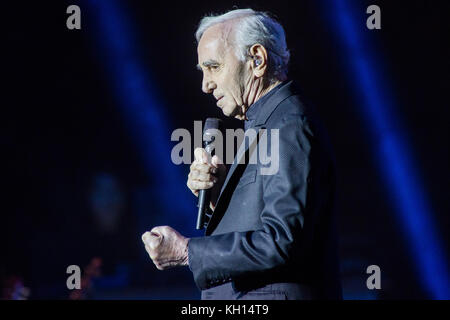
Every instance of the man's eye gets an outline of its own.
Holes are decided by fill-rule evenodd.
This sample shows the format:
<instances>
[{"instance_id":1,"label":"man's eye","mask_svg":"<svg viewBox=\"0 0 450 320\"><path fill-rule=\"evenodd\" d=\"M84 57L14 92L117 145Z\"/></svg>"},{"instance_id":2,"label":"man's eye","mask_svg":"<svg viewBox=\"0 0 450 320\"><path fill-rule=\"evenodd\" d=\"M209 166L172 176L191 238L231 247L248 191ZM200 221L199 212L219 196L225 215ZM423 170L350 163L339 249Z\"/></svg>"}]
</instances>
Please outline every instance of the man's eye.
<instances>
[{"instance_id":1,"label":"man's eye","mask_svg":"<svg viewBox=\"0 0 450 320\"><path fill-rule=\"evenodd\" d=\"M209 67L211 68L209 69L215 70L219 68L219 66L217 65L213 65Z\"/></svg>"}]
</instances>

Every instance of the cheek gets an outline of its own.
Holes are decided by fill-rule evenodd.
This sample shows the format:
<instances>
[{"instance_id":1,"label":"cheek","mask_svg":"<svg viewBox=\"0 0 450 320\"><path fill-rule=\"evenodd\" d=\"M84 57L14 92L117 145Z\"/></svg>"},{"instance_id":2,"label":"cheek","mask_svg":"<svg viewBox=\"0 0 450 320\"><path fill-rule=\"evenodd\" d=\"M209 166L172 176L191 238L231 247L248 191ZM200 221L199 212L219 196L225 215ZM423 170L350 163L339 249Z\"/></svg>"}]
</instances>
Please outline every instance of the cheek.
<instances>
[{"instance_id":1,"label":"cheek","mask_svg":"<svg viewBox=\"0 0 450 320\"><path fill-rule=\"evenodd\" d=\"M242 69L236 66L229 69L223 75L221 81L222 86L225 97L223 102L225 107L225 102L228 107L234 107L239 106L243 104L243 93L242 78L243 74L242 73Z\"/></svg>"},{"instance_id":2,"label":"cheek","mask_svg":"<svg viewBox=\"0 0 450 320\"><path fill-rule=\"evenodd\" d=\"M246 84L246 73L243 68L240 68L238 72L236 72L234 76L233 87L234 97L236 101L237 105L242 106L244 103L244 99Z\"/></svg>"},{"instance_id":3,"label":"cheek","mask_svg":"<svg viewBox=\"0 0 450 320\"><path fill-rule=\"evenodd\" d=\"M228 105L232 104L235 105L240 105L241 103L242 98L242 93L240 89L239 83L235 81L234 80L233 82L231 77L227 84L226 90L225 93L224 91L227 104Z\"/></svg>"}]
</instances>

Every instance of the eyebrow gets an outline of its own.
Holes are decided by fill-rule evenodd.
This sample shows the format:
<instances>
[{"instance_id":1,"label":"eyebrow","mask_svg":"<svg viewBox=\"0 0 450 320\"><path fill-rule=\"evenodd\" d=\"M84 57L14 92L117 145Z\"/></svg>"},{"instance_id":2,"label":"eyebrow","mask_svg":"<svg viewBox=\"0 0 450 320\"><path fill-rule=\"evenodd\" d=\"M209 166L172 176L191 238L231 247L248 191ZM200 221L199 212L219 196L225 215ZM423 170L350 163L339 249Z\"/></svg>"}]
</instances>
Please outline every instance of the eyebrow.
<instances>
[{"instance_id":1,"label":"eyebrow","mask_svg":"<svg viewBox=\"0 0 450 320\"><path fill-rule=\"evenodd\" d=\"M206 61L201 64L205 67L209 67L214 65L218 65L221 64L217 61L212 59L210 59ZM201 70L200 64L197 64L197 69L201 71L202 69Z\"/></svg>"}]
</instances>

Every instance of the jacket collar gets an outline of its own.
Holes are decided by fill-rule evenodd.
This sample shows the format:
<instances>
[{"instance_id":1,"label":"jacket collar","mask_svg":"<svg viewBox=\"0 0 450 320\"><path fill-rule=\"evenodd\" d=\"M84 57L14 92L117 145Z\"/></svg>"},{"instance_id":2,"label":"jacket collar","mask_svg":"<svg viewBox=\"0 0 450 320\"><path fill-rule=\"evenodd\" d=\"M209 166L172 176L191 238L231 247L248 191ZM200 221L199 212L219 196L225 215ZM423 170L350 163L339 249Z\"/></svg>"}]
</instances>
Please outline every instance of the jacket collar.
<instances>
[{"instance_id":1,"label":"jacket collar","mask_svg":"<svg viewBox=\"0 0 450 320\"><path fill-rule=\"evenodd\" d=\"M254 121L257 117L259 113L259 110L260 106L265 104L267 100L279 90L285 84L287 84L285 82L281 82L271 90L264 95L249 107L245 114L246 118L247 118L246 122L249 121Z\"/></svg>"},{"instance_id":2,"label":"jacket collar","mask_svg":"<svg viewBox=\"0 0 450 320\"><path fill-rule=\"evenodd\" d=\"M289 81L285 81L281 83L279 88L275 88L272 90L278 90L263 101L263 103L259 106L255 121L254 122L252 127L256 126L260 126L265 124L270 116L282 101L291 96L295 93L296 89L295 83L291 80Z\"/></svg>"}]
</instances>

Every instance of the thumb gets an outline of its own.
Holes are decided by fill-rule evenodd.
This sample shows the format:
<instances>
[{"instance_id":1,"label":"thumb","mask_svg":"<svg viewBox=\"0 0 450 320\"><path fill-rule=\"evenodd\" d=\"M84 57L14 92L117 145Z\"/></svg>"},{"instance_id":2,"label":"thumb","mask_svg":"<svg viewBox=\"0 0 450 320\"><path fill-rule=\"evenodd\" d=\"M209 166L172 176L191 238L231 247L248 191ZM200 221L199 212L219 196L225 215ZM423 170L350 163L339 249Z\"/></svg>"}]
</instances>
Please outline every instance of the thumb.
<instances>
[{"instance_id":1,"label":"thumb","mask_svg":"<svg viewBox=\"0 0 450 320\"><path fill-rule=\"evenodd\" d=\"M149 238L148 243L148 244L151 249L153 249L157 248L160 244L162 240L162 236L156 236L152 234Z\"/></svg>"},{"instance_id":2,"label":"thumb","mask_svg":"<svg viewBox=\"0 0 450 320\"><path fill-rule=\"evenodd\" d=\"M208 163L208 155L204 148L196 148L194 151L195 160L201 163L205 163L204 164Z\"/></svg>"}]
</instances>

